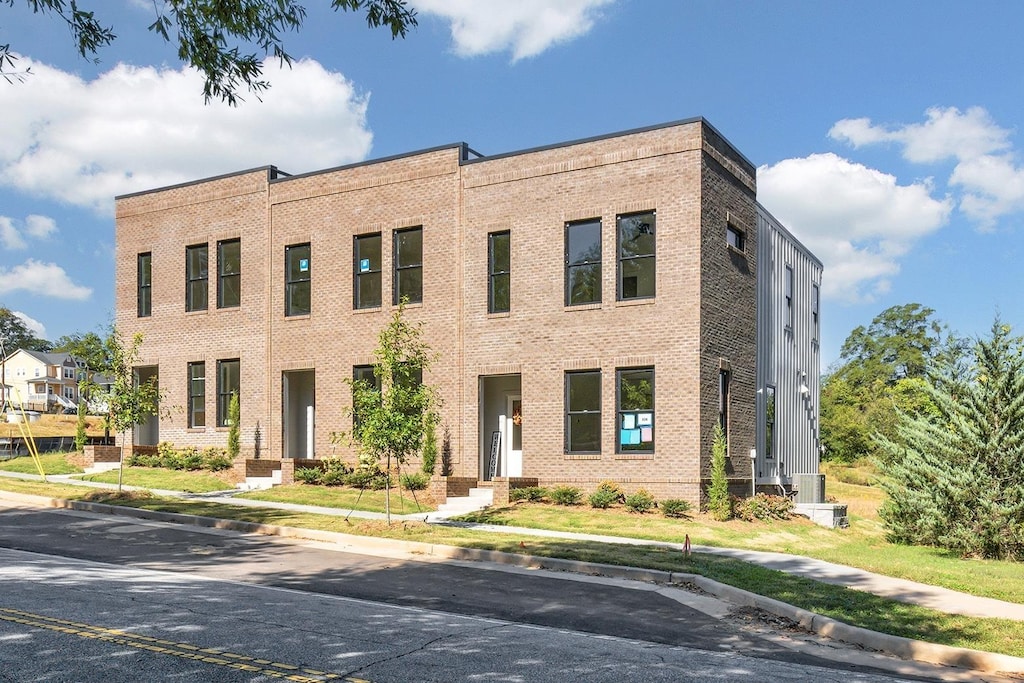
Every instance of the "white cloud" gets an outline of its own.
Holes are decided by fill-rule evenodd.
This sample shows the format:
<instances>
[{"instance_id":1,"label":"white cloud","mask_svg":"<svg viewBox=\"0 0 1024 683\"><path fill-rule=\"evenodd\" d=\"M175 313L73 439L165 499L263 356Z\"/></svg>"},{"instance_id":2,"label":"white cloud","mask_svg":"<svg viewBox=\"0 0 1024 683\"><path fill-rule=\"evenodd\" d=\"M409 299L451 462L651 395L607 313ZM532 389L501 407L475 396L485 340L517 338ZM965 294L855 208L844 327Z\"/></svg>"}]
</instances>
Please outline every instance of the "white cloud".
<instances>
[{"instance_id":1,"label":"white cloud","mask_svg":"<svg viewBox=\"0 0 1024 683\"><path fill-rule=\"evenodd\" d=\"M1016 163L1010 139L1011 131L996 124L984 108L972 107L963 112L955 107L928 109L925 122L892 126L876 125L866 118L840 120L828 133L833 139L848 143L855 148L882 143L894 143L902 146L902 156L908 161L921 164L935 163L952 158L956 163L948 179L949 186L963 191L959 201L959 209L983 231L991 230L1000 217L1024 210L1024 170Z\"/></svg>"},{"instance_id":2,"label":"white cloud","mask_svg":"<svg viewBox=\"0 0 1024 683\"><path fill-rule=\"evenodd\" d=\"M46 339L47 337L45 326L39 321L20 311L11 311L12 315L20 319L25 325L32 335L39 339Z\"/></svg>"},{"instance_id":3,"label":"white cloud","mask_svg":"<svg viewBox=\"0 0 1024 683\"><path fill-rule=\"evenodd\" d=\"M587 33L593 26L601 7L611 4L615 0L490 0L483 2L476 0L415 0L413 4L422 14L433 14L449 21L456 54L468 57L510 50L514 61L538 55L554 45L569 41Z\"/></svg>"},{"instance_id":4,"label":"white cloud","mask_svg":"<svg viewBox=\"0 0 1024 683\"><path fill-rule=\"evenodd\" d=\"M75 284L61 267L53 263L44 263L31 258L23 263L8 269L0 267L0 295L20 290L39 295L72 300L85 300L90 298L92 294L91 288Z\"/></svg>"},{"instance_id":5,"label":"white cloud","mask_svg":"<svg viewBox=\"0 0 1024 683\"><path fill-rule=\"evenodd\" d=\"M24 239L11 218L0 215L0 241L5 249L12 250L18 250L27 248L27 243Z\"/></svg>"},{"instance_id":6,"label":"white cloud","mask_svg":"<svg viewBox=\"0 0 1024 683\"><path fill-rule=\"evenodd\" d=\"M23 227L19 227L20 222L5 216L0 216L0 242L6 250L20 250L28 248L28 243L25 238L26 235L36 239L46 239L57 232L56 221L50 217L39 215L28 215L23 223Z\"/></svg>"},{"instance_id":7,"label":"white cloud","mask_svg":"<svg viewBox=\"0 0 1024 683\"><path fill-rule=\"evenodd\" d=\"M252 94L236 109L219 102L203 105L201 77L186 67L177 70L119 64L91 82L22 56L18 65L30 66L33 74L21 84L0 89L0 107L4 112L4 135L0 137L0 185L110 214L113 196L242 169L273 164L292 174L362 160L368 155L373 138L365 123L368 96L359 94L341 74L330 72L313 60L297 60L290 71L271 60L264 65L265 77L274 84L263 96L262 105Z\"/></svg>"},{"instance_id":8,"label":"white cloud","mask_svg":"<svg viewBox=\"0 0 1024 683\"><path fill-rule=\"evenodd\" d=\"M786 160L758 169L758 200L823 261L826 273L823 283L823 294L848 303L870 301L887 291L900 268L900 261L920 238L937 230L947 222L952 209L952 200L934 198L930 181L899 186L895 177L828 153Z\"/></svg>"}]
</instances>

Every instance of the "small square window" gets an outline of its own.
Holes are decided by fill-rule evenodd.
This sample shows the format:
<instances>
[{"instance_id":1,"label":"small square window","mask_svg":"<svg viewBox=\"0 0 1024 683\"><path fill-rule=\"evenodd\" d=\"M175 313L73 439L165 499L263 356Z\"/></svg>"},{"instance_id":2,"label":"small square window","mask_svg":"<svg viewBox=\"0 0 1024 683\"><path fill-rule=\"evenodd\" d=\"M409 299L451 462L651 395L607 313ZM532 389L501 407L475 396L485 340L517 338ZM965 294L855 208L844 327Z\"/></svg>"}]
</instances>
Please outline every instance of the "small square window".
<instances>
[{"instance_id":1,"label":"small square window","mask_svg":"<svg viewBox=\"0 0 1024 683\"><path fill-rule=\"evenodd\" d=\"M728 246L740 252L744 252L746 244L745 235L743 231L731 224L727 225L727 242Z\"/></svg>"}]
</instances>

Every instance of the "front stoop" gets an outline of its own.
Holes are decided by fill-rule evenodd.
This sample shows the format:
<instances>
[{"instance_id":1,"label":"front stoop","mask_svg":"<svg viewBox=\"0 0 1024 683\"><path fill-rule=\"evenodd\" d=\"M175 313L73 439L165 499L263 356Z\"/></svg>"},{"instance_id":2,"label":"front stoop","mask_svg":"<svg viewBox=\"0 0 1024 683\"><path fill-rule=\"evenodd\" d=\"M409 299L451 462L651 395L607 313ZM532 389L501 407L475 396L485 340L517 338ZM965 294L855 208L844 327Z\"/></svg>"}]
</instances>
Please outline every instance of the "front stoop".
<instances>
[{"instance_id":1,"label":"front stoop","mask_svg":"<svg viewBox=\"0 0 1024 683\"><path fill-rule=\"evenodd\" d=\"M104 472L112 470L116 470L120 468L120 463L116 462L95 462L93 465L84 469L84 474L92 474Z\"/></svg>"},{"instance_id":2,"label":"front stoop","mask_svg":"<svg viewBox=\"0 0 1024 683\"><path fill-rule=\"evenodd\" d=\"M493 488L470 488L468 496L456 497L448 497L445 503L438 506L438 511L431 516L438 517L450 517L481 510L491 506L493 502Z\"/></svg>"},{"instance_id":3,"label":"front stoop","mask_svg":"<svg viewBox=\"0 0 1024 683\"><path fill-rule=\"evenodd\" d=\"M246 490L269 489L276 485L282 484L282 473L280 469L272 471L271 476L267 477L246 477L245 481L236 485L237 489Z\"/></svg>"}]
</instances>

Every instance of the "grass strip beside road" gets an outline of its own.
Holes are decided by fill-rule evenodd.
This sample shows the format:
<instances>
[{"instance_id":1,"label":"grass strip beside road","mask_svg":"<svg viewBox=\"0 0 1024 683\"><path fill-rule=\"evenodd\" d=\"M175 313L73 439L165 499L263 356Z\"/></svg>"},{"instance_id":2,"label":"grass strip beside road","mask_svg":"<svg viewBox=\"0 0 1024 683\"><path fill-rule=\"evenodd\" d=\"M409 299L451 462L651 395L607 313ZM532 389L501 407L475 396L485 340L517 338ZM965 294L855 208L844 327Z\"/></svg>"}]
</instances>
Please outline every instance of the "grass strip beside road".
<instances>
[{"instance_id":1,"label":"grass strip beside road","mask_svg":"<svg viewBox=\"0 0 1024 683\"><path fill-rule=\"evenodd\" d=\"M3 489L152 510L411 541L601 563L700 574L717 581L769 597L867 629L935 643L1024 657L1024 622L956 616L786 574L728 558L699 554L687 558L679 551L671 548L546 538L519 534L498 534L412 522L396 522L389 527L381 521L345 520L340 517L263 508L243 508L226 504L168 498L147 494L105 491L84 491L80 488L18 480L2 480Z\"/></svg>"}]
</instances>

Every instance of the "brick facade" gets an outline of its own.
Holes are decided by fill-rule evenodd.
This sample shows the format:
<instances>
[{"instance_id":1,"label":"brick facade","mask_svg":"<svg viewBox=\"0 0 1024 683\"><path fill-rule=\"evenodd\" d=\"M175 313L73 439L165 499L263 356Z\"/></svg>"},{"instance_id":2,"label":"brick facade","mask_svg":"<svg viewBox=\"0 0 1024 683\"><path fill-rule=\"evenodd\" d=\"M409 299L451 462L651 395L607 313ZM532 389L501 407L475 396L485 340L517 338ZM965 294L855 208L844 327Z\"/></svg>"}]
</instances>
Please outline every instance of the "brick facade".
<instances>
[{"instance_id":1,"label":"brick facade","mask_svg":"<svg viewBox=\"0 0 1024 683\"><path fill-rule=\"evenodd\" d=\"M755 445L757 216L755 168L701 118L641 130L494 157L474 158L463 144L289 178L271 167L123 197L117 199L117 325L125 334L143 333L140 365L156 368L169 412L159 423L158 439L182 445L225 445L227 428L216 428L216 361L240 359L242 453L252 458L258 422L262 458L341 456L354 461L349 448L331 444L330 433L351 428L342 408L352 401L347 383L354 365L372 364L377 335L392 317L394 232L414 226L423 229L423 302L406 307L409 319L422 322L425 338L440 357L423 379L440 390L442 423L450 428L452 476L486 480L493 414L505 411L486 396L518 392L522 400L521 468L505 461L497 476L535 478L540 485L569 484L590 490L603 480L697 502L710 467L710 435L719 415L719 370L726 366L731 372L729 435L733 477L750 482L749 452ZM617 215L656 211L655 297L624 300L618 298ZM618 454L617 369L654 368L654 453ZM595 304L565 306L565 223L592 219L601 223L601 299ZM600 370L600 453L565 453L565 372L574 370ZM286 444L285 373L311 370L315 411L312 455ZM381 233L382 306L367 310L353 310L354 237ZM488 313L488 234L510 231L511 303L508 313ZM285 317L285 248L310 243L311 312ZM241 306L217 309L217 242L241 239ZM209 305L207 311L185 312L185 247L209 244ZM206 427L188 429L188 363L205 362ZM137 316L137 257L152 253L152 316ZM748 247L741 253L725 246L729 223L744 229Z\"/></svg>"}]
</instances>

